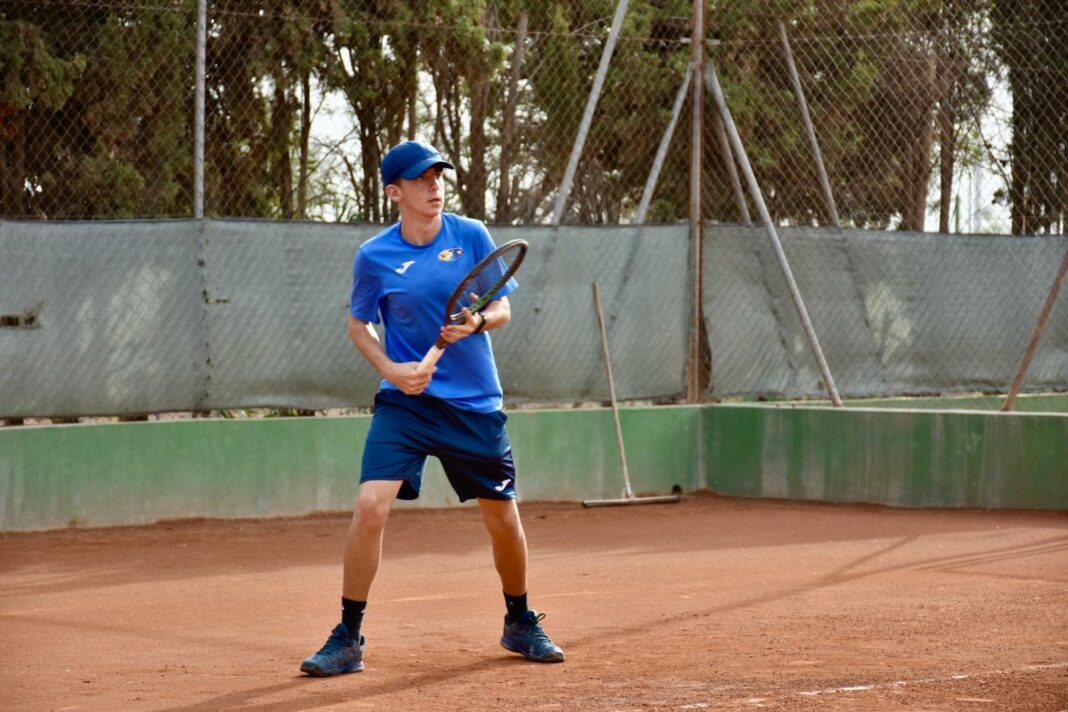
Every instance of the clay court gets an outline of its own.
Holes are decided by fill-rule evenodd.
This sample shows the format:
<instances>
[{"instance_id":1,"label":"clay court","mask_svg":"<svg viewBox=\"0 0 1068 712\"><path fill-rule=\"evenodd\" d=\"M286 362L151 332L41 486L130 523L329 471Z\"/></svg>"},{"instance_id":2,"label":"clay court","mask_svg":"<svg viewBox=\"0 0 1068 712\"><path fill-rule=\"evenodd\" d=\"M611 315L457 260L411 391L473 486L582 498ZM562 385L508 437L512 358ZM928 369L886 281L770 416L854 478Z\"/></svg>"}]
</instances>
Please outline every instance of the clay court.
<instances>
[{"instance_id":1,"label":"clay court","mask_svg":"<svg viewBox=\"0 0 1068 712\"><path fill-rule=\"evenodd\" d=\"M563 666L530 664L498 647L503 604L478 512L471 508L395 510L367 617L366 672L318 680L299 675L299 661L317 648L336 619L344 514L293 519L173 522L151 526L0 535L0 693L4 710L451 710L651 710L756 709L1068 710L1068 517L1064 513L916 510L727 499L698 492L679 504L586 509L567 503L525 503L523 509L531 551L531 599L569 658Z\"/></svg>"}]
</instances>

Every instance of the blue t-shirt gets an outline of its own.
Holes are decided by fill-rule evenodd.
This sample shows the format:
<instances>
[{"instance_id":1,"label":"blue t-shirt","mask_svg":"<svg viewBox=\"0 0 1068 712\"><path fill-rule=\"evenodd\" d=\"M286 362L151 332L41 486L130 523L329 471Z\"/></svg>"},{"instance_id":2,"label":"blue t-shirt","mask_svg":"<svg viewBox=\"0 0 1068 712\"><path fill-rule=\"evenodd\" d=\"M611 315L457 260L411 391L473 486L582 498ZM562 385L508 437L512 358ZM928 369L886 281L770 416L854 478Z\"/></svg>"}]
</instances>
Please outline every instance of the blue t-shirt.
<instances>
[{"instance_id":1,"label":"blue t-shirt","mask_svg":"<svg viewBox=\"0 0 1068 712\"><path fill-rule=\"evenodd\" d=\"M356 254L350 312L355 319L379 324L379 315L385 328L384 349L393 362L419 362L435 342L445 319L445 306L453 291L476 264L496 248L483 222L443 212L441 230L428 245L415 245L403 240L399 222L361 245ZM488 333L478 333L448 345L424 394L449 401L458 407L478 412L493 412L502 409L502 391ZM510 293L518 286L513 279L502 289L497 299ZM380 388L397 389L383 379Z\"/></svg>"}]
</instances>

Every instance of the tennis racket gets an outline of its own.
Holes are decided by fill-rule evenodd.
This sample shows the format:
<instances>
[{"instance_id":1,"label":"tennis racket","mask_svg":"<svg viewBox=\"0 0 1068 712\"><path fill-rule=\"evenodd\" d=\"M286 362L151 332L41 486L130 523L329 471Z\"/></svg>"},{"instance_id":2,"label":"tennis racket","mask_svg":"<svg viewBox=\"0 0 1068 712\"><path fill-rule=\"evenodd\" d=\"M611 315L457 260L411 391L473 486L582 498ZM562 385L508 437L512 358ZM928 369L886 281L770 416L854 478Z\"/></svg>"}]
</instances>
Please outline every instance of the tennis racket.
<instances>
[{"instance_id":1,"label":"tennis racket","mask_svg":"<svg viewBox=\"0 0 1068 712\"><path fill-rule=\"evenodd\" d=\"M465 306L471 313L479 312L495 299L521 265L528 249L528 243L520 238L503 244L477 264L460 283L451 295L446 305L444 322L446 326L461 323L464 319L462 310ZM439 337L421 361L417 369L422 372L434 365L441 357L448 343ZM471 293L477 294L478 299L472 302Z\"/></svg>"}]
</instances>

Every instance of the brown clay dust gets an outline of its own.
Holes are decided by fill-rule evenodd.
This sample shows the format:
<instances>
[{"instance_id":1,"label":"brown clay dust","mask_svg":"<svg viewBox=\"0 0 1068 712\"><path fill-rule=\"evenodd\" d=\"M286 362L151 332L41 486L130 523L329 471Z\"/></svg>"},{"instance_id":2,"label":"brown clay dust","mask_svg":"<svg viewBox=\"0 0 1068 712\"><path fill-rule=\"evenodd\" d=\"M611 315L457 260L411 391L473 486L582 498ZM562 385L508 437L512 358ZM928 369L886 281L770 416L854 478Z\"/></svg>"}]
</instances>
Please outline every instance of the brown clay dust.
<instances>
[{"instance_id":1,"label":"brown clay dust","mask_svg":"<svg viewBox=\"0 0 1068 712\"><path fill-rule=\"evenodd\" d=\"M568 653L566 664L528 663L498 646L504 605L477 509L395 510L386 533L385 552L366 617L366 672L314 680L298 673L300 661L319 647L339 617L340 556L348 515L249 521L189 521L137 527L0 535L0 710L134 710L295 712L299 710L882 710L1068 710L1068 517L1065 513L910 510L727 499L697 493L679 504L595 509L560 503L521 504L530 547L530 604L546 614L545 629Z\"/></svg>"}]
</instances>

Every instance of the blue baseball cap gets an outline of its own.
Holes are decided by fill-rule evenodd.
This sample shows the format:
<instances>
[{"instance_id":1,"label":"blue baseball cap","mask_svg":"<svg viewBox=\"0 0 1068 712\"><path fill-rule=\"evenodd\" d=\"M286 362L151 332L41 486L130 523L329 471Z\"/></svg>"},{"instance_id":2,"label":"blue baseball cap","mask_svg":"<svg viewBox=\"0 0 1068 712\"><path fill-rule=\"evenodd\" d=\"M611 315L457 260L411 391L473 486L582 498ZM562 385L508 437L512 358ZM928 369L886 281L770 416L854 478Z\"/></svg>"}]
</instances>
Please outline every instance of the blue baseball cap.
<instances>
[{"instance_id":1,"label":"blue baseball cap","mask_svg":"<svg viewBox=\"0 0 1068 712\"><path fill-rule=\"evenodd\" d=\"M411 180L417 178L429 168L439 165L451 169L455 169L453 165L444 159L440 152L435 148L427 143L413 140L401 143L391 148L384 157L381 164L381 172L384 185L388 185L400 178Z\"/></svg>"}]
</instances>

